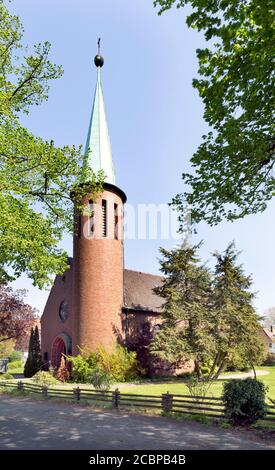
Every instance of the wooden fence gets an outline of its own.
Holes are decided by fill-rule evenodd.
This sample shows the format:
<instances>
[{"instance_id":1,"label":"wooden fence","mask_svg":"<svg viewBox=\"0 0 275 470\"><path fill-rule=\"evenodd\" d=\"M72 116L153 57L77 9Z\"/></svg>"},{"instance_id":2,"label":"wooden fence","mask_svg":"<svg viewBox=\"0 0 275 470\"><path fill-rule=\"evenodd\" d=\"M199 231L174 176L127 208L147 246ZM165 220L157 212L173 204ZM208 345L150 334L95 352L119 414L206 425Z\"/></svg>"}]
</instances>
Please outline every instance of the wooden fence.
<instances>
[{"instance_id":1,"label":"wooden fence","mask_svg":"<svg viewBox=\"0 0 275 470\"><path fill-rule=\"evenodd\" d=\"M208 417L219 419L225 419L224 406L221 397L205 397L185 395L176 395L168 393L160 395L147 395L122 393L117 389L113 391L100 391L89 388L81 388L77 387L73 389L52 387L44 387L31 383L19 381L19 382L0 381L0 388L3 387L8 390L18 390L18 391L41 395L46 398L63 398L80 402L93 402L96 404L108 404L115 408L131 408L154 409L168 413L176 413L190 415L202 415ZM275 422L275 406L267 405L267 413L264 420Z\"/></svg>"}]
</instances>

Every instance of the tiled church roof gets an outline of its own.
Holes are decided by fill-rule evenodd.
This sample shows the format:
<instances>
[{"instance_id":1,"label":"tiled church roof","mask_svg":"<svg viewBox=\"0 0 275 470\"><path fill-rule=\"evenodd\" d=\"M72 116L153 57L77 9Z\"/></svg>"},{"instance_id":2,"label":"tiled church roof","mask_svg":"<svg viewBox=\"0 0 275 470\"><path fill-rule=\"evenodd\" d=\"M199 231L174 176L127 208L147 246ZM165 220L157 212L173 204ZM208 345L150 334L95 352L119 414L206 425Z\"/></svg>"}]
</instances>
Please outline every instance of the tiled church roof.
<instances>
[{"instance_id":1,"label":"tiled church roof","mask_svg":"<svg viewBox=\"0 0 275 470\"><path fill-rule=\"evenodd\" d=\"M137 310L157 312L161 312L161 306L164 300L153 292L153 288L161 285L163 277L159 276L132 270L124 269L124 307L132 309Z\"/></svg>"}]
</instances>

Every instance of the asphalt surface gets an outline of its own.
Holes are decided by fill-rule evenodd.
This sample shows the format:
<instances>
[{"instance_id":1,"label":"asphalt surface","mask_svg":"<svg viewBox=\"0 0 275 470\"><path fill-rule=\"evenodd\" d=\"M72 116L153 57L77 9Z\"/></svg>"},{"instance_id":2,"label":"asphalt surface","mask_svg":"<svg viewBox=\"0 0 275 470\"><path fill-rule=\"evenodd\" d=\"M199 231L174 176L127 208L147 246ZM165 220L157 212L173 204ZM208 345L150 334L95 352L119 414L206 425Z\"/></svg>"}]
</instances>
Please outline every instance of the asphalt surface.
<instances>
[{"instance_id":1,"label":"asphalt surface","mask_svg":"<svg viewBox=\"0 0 275 470\"><path fill-rule=\"evenodd\" d=\"M38 449L54 449L65 450L69 449L106 450L118 450L122 449L137 450L170 450L193 450L197 449L208 450L227 449L232 450L275 449L275 443L266 443L261 439L247 433L241 433L213 426L204 425L196 422L178 421L167 417L132 415L127 413L112 411L99 411L86 407L57 402L35 401L28 399L0 395L0 449L25 449L29 450Z\"/></svg>"}]
</instances>

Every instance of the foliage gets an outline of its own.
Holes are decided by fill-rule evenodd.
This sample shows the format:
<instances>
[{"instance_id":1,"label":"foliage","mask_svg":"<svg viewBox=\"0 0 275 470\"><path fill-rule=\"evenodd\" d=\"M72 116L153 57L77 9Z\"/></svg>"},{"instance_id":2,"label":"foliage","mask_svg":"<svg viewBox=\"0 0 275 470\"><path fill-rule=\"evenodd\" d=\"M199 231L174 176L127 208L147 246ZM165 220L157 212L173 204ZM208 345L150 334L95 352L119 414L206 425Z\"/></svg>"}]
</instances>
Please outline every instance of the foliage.
<instances>
[{"instance_id":1,"label":"foliage","mask_svg":"<svg viewBox=\"0 0 275 470\"><path fill-rule=\"evenodd\" d=\"M80 349L80 353L76 356L66 356L67 360L72 363L72 376L74 381L80 383L85 383L90 381L92 376L100 371L106 375L110 381L120 381L122 382L133 379L137 373L136 352L129 352L121 346L117 345L110 352L104 346L98 346L95 352L91 352L88 350Z\"/></svg>"},{"instance_id":2,"label":"foliage","mask_svg":"<svg viewBox=\"0 0 275 470\"><path fill-rule=\"evenodd\" d=\"M24 367L24 376L27 377L31 377L37 373L41 368L42 364L41 356L40 341L38 328L37 326L33 329L32 327L30 338L28 356L27 360Z\"/></svg>"},{"instance_id":3,"label":"foliage","mask_svg":"<svg viewBox=\"0 0 275 470\"><path fill-rule=\"evenodd\" d=\"M65 358L62 354L60 365L55 374L56 379L57 379L62 382L65 382L69 380L70 376L70 374L67 368L65 360Z\"/></svg>"},{"instance_id":4,"label":"foliage","mask_svg":"<svg viewBox=\"0 0 275 470\"><path fill-rule=\"evenodd\" d=\"M0 283L17 277L24 272L32 279L34 284L41 288L50 283L52 274L63 273L67 267L67 254L57 246L64 232L73 231L73 207L71 199L71 191L76 181L80 180L80 158L81 148L56 146L53 140L46 141L34 135L21 125L20 120L22 113L29 113L30 108L47 100L50 82L61 77L63 72L61 67L50 62L50 42L35 44L32 53L22 46L23 29L20 20L17 16L10 14L4 2L0 0L0 138L0 231L1 235L0 256ZM92 180L87 183L92 192L102 186L102 176L93 175Z\"/></svg>"},{"instance_id":5,"label":"foliage","mask_svg":"<svg viewBox=\"0 0 275 470\"><path fill-rule=\"evenodd\" d=\"M25 292L24 290L13 291L10 287L0 285L0 343L11 339L16 340L29 334L30 329L37 320L36 310L28 304L25 304L23 299Z\"/></svg>"},{"instance_id":6,"label":"foliage","mask_svg":"<svg viewBox=\"0 0 275 470\"><path fill-rule=\"evenodd\" d=\"M16 369L22 367L22 360L17 360L19 361L12 361L8 363L8 368L9 370L14 369Z\"/></svg>"},{"instance_id":7,"label":"foliage","mask_svg":"<svg viewBox=\"0 0 275 470\"><path fill-rule=\"evenodd\" d=\"M213 323L212 338L215 348L215 356L213 362L213 369L210 374L211 378L216 378L224 369L229 361L239 361L243 363L249 363L252 367L256 364L261 363L264 357L264 347L259 332L259 318L256 313L253 306L253 301L256 295L251 291L252 283L252 278L244 274L242 265L237 265L237 258L239 254L236 250L234 243L230 243L224 254L214 253L216 260L215 274L213 282L213 295L211 313ZM215 367L218 372L213 372Z\"/></svg>"},{"instance_id":8,"label":"foliage","mask_svg":"<svg viewBox=\"0 0 275 470\"><path fill-rule=\"evenodd\" d=\"M193 86L197 89L204 104L204 119L212 127L191 159L195 174L183 173L183 181L191 186L191 190L176 196L173 202L183 215L186 202L191 205L193 221L198 222L203 219L212 224L216 224L224 217L231 220L264 210L275 191L274 164L274 69L273 63L275 38L274 31L274 10L272 0L235 0L231 2L224 0L218 1L196 0L155 0L154 5L160 7L160 14L175 5L179 8L188 5L192 9L188 10L186 22L188 26L204 33L205 40L210 42L211 46L197 50L200 77L193 80Z\"/></svg>"},{"instance_id":9,"label":"foliage","mask_svg":"<svg viewBox=\"0 0 275 470\"><path fill-rule=\"evenodd\" d=\"M91 383L95 389L103 391L108 391L110 388L111 383L109 375L104 371L101 369L92 369L92 370L88 378L89 383Z\"/></svg>"},{"instance_id":10,"label":"foliage","mask_svg":"<svg viewBox=\"0 0 275 470\"><path fill-rule=\"evenodd\" d=\"M53 378L52 374L46 371L41 371L43 370L39 371L32 377L32 381L36 384L44 387L58 384L58 380L54 377Z\"/></svg>"},{"instance_id":11,"label":"foliage","mask_svg":"<svg viewBox=\"0 0 275 470\"><path fill-rule=\"evenodd\" d=\"M12 374L8 372L7 372L3 374L0 374L0 380L10 380L14 378Z\"/></svg>"},{"instance_id":12,"label":"foliage","mask_svg":"<svg viewBox=\"0 0 275 470\"><path fill-rule=\"evenodd\" d=\"M209 311L211 287L211 279L209 271L202 265L201 267L197 252L200 245L186 247L181 247L171 250L160 249L163 258L160 262L162 271L165 275L164 281L160 287L155 288L155 292L164 299L162 317L163 321L160 330L156 333L150 348L152 354L173 365L181 365L187 360L194 359L197 376L201 377L201 365L211 358L213 347L211 332L212 326L209 321L210 316Z\"/></svg>"},{"instance_id":13,"label":"foliage","mask_svg":"<svg viewBox=\"0 0 275 470\"><path fill-rule=\"evenodd\" d=\"M13 353L15 341L13 339L5 340L4 342L0 336L0 358L9 358L12 353ZM0 323L1 321L1 312L0 314Z\"/></svg>"},{"instance_id":14,"label":"foliage","mask_svg":"<svg viewBox=\"0 0 275 470\"><path fill-rule=\"evenodd\" d=\"M8 357L10 362L17 361L23 362L22 361L22 351L14 350L9 354L9 356Z\"/></svg>"},{"instance_id":15,"label":"foliage","mask_svg":"<svg viewBox=\"0 0 275 470\"><path fill-rule=\"evenodd\" d=\"M188 390L189 394L193 401L197 402L201 402L201 398L205 398L206 397L210 387L212 383L208 380L200 378L195 375L191 375L186 379L185 384Z\"/></svg>"},{"instance_id":16,"label":"foliage","mask_svg":"<svg viewBox=\"0 0 275 470\"><path fill-rule=\"evenodd\" d=\"M246 379L232 380L224 384L223 396L222 396L225 407L225 411L228 418L234 425L240 425L253 424L259 419L264 418L266 412L265 395L266 388L263 383L254 379L248 378Z\"/></svg>"},{"instance_id":17,"label":"foliage","mask_svg":"<svg viewBox=\"0 0 275 470\"><path fill-rule=\"evenodd\" d=\"M155 367L155 359L150 352L149 347L153 339L154 335L151 326L150 322L145 322L143 325L142 331L138 331L136 334L130 335L130 337L127 341L127 346L130 351L134 351L136 354L138 374L145 377L149 377L153 374Z\"/></svg>"},{"instance_id":18,"label":"foliage","mask_svg":"<svg viewBox=\"0 0 275 470\"><path fill-rule=\"evenodd\" d=\"M87 383L89 379L91 372L91 366L86 357L81 353L76 356L66 356L66 358L72 365L72 378L74 382L79 383Z\"/></svg>"},{"instance_id":19,"label":"foliage","mask_svg":"<svg viewBox=\"0 0 275 470\"><path fill-rule=\"evenodd\" d=\"M118 382L122 382L131 380L135 378L137 374L137 368L136 353L127 351L125 347L119 345L115 345L112 350L113 351L108 351L105 347L99 346L94 353L91 353L90 358L92 360L93 366L97 369L103 370L108 376L112 381Z\"/></svg>"},{"instance_id":20,"label":"foliage","mask_svg":"<svg viewBox=\"0 0 275 470\"><path fill-rule=\"evenodd\" d=\"M251 291L252 281L251 277L244 274L242 266L237 264L238 253L235 248L234 243L230 243L224 254L215 253L216 263L214 276L200 262L197 255L198 246L177 248L170 251L162 249L161 271L166 275L161 286L154 291L164 299L162 316L163 322L161 328L155 335L150 348L152 354L175 365L181 365L185 361L194 360L196 374L199 379L203 376L209 380L217 379L229 361L236 360L248 363L252 366L262 362L264 355L264 348L259 333L259 318L256 314L252 304L255 294Z\"/></svg>"}]
</instances>

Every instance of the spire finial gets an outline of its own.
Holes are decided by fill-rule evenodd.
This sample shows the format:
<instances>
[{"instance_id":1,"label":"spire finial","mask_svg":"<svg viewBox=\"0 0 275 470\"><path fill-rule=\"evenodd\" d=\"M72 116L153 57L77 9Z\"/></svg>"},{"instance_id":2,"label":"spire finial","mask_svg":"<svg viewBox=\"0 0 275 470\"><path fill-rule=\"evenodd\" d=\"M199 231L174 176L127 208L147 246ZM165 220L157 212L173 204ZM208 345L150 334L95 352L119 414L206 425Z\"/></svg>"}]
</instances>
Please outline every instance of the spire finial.
<instances>
[{"instance_id":1,"label":"spire finial","mask_svg":"<svg viewBox=\"0 0 275 470\"><path fill-rule=\"evenodd\" d=\"M95 56L94 61L94 62L96 66L101 68L102 67L104 63L104 59L103 58L100 54L100 47L101 39L99 36L97 44L98 46L98 54Z\"/></svg>"}]
</instances>

